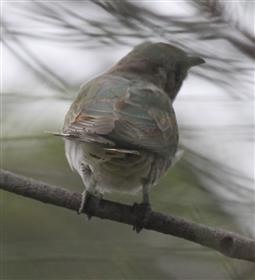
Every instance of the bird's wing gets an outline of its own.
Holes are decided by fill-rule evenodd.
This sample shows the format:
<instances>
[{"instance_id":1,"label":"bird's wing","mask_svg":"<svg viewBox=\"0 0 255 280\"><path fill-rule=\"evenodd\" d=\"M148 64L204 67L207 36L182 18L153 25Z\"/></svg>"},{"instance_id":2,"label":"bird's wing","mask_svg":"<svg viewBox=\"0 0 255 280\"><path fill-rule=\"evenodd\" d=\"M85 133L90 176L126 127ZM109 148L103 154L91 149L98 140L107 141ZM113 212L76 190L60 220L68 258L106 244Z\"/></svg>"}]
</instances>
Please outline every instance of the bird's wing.
<instances>
[{"instance_id":1,"label":"bird's wing","mask_svg":"<svg viewBox=\"0 0 255 280\"><path fill-rule=\"evenodd\" d=\"M111 146L115 146L114 142L104 137L114 129L114 120L112 114L112 107L111 100L109 97L109 93L110 89L107 83L107 79L103 80L103 79L96 78L88 83L81 87L78 95L66 115L62 135L68 135L63 137L77 140L85 142L94 142L104 144ZM108 98L101 98L104 90L107 94Z\"/></svg>"},{"instance_id":2,"label":"bird's wing","mask_svg":"<svg viewBox=\"0 0 255 280\"><path fill-rule=\"evenodd\" d=\"M73 105L72 116L68 116L64 128L64 133L79 135L84 139L89 138L96 142L102 143L102 140L113 142L117 148L128 149L144 149L153 151L159 153L168 153L175 154L178 140L178 133L175 115L169 99L164 92L154 85L140 82L134 83L129 82L125 83L116 80L109 88L102 82L101 87L94 92L93 99L90 87L86 87L88 92L83 93L83 98L78 96L78 105Z\"/></svg>"}]
</instances>

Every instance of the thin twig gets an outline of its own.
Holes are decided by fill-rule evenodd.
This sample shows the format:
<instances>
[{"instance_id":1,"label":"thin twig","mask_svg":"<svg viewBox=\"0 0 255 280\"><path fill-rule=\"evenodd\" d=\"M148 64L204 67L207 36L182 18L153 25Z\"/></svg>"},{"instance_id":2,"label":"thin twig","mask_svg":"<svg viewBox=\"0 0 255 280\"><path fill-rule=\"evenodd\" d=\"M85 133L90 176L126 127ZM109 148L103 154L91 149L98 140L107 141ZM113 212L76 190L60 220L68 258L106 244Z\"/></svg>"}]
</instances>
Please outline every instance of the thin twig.
<instances>
[{"instance_id":1,"label":"thin twig","mask_svg":"<svg viewBox=\"0 0 255 280\"><path fill-rule=\"evenodd\" d=\"M151 211L144 227L145 229L152 230L182 238L210 248L220 252L229 257L255 262L255 240L230 232L220 229L211 228L201 224L194 223L172 215L167 215ZM47 203L77 211L81 202L81 194L77 192L73 192L60 187L52 186L46 183L38 181L18 175L1 169L0 178L0 189L38 200L42 202ZM97 217L131 225L135 224L137 220L137 214L134 210L134 207L119 203L93 197L89 201L84 213Z\"/></svg>"}]
</instances>

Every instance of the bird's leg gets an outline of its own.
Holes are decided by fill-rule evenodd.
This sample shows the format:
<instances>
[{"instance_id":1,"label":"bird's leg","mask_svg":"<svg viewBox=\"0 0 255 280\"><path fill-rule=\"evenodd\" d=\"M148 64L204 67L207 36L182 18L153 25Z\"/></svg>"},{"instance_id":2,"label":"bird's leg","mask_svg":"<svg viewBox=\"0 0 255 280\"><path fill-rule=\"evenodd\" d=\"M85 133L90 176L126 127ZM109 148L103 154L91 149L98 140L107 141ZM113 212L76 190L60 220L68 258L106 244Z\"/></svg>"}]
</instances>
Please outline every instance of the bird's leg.
<instances>
[{"instance_id":1,"label":"bird's leg","mask_svg":"<svg viewBox=\"0 0 255 280\"><path fill-rule=\"evenodd\" d=\"M83 211L85 207L85 205L88 199L89 194L85 189L82 193L81 203L79 209L78 208L77 212L79 215L82 214Z\"/></svg>"},{"instance_id":2,"label":"bird's leg","mask_svg":"<svg viewBox=\"0 0 255 280\"><path fill-rule=\"evenodd\" d=\"M86 187L86 188L82 193L82 197L80 206L78 210L78 214L80 214L84 212L86 212L88 219L92 219L91 218L95 213L100 204L100 202L103 196L101 193L96 190L96 187L97 183L93 176L89 176L90 180L87 178L83 180L84 184ZM93 209L88 208L89 200L95 196L94 203L95 201ZM87 176L88 178L88 174L86 174Z\"/></svg>"},{"instance_id":3,"label":"bird's leg","mask_svg":"<svg viewBox=\"0 0 255 280\"><path fill-rule=\"evenodd\" d=\"M143 186L142 187L143 196L143 200L142 204L146 205L148 205L146 206L150 208L150 204L149 193L149 184L148 182L144 182Z\"/></svg>"},{"instance_id":4,"label":"bird's leg","mask_svg":"<svg viewBox=\"0 0 255 280\"><path fill-rule=\"evenodd\" d=\"M100 202L103 196L102 193L95 191L95 190L91 193L92 192L88 190L84 190L82 193L82 197L80 206L77 212L80 214L84 212L86 212L88 219L92 219L91 218L95 213L97 208L98 209L100 205ZM89 200L93 197L95 198L94 202L95 201L94 205L93 210L92 210L88 208Z\"/></svg>"},{"instance_id":5,"label":"bird's leg","mask_svg":"<svg viewBox=\"0 0 255 280\"><path fill-rule=\"evenodd\" d=\"M143 199L142 203L138 204L136 202L133 206L133 208L136 213L137 218L133 227L134 230L138 233L143 229L147 222L151 211L150 203L149 198L149 187L150 185L148 181L144 179L143 182L142 190L143 192Z\"/></svg>"}]
</instances>

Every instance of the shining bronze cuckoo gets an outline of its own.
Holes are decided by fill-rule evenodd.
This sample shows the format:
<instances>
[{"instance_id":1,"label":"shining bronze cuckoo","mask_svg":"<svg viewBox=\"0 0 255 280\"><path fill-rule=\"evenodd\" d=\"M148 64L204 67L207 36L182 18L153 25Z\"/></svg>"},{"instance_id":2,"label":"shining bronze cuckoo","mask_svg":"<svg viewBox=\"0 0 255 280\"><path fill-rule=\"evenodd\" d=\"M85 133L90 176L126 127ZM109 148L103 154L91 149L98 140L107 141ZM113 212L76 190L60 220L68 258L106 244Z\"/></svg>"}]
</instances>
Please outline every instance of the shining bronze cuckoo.
<instances>
[{"instance_id":1,"label":"shining bronze cuckoo","mask_svg":"<svg viewBox=\"0 0 255 280\"><path fill-rule=\"evenodd\" d=\"M176 156L178 144L178 130L176 118L172 104L190 67L204 63L202 58L187 55L183 50L166 43L156 43L146 42L137 46L108 71L81 86L79 93L66 115L62 135L65 139L65 151L67 159L72 169L76 171L81 177L85 187L83 194L83 201L79 211L81 212L85 206L89 195L101 196L104 192L116 191L125 193L135 193L142 189L143 197L142 208L150 209L149 196L149 191L151 187L156 185L160 178L172 164ZM139 231L142 227L142 223L134 226Z\"/></svg>"}]
</instances>

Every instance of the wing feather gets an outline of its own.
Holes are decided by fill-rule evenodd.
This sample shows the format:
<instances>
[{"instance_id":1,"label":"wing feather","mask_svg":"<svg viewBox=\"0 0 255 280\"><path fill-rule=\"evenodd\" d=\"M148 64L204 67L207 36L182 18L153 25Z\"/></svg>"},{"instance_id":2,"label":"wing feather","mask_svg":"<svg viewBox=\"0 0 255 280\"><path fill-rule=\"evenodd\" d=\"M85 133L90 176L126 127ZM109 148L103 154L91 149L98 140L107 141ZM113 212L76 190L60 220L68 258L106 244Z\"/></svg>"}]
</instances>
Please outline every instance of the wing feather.
<instances>
[{"instance_id":1,"label":"wing feather","mask_svg":"<svg viewBox=\"0 0 255 280\"><path fill-rule=\"evenodd\" d=\"M176 121L174 113L170 100L164 92L152 84L145 83L127 83L123 85L123 78L120 79L120 85L115 77L111 87L109 87L110 80L108 76L106 91L102 93L104 86L104 79L101 83L101 87L96 87L100 92L100 99L97 92L94 93L95 98L91 98L94 94L90 92L91 87L87 88L88 93L83 92L82 106L72 105L75 110L70 113L64 128L64 133L71 134L78 134L84 138L84 135L93 137L96 143L98 138L102 144L102 140L113 142L117 148L125 150L126 149L149 149L157 153L163 154L167 151L168 153L175 154L177 147L178 137L178 133ZM86 101L86 95L90 97Z\"/></svg>"}]
</instances>

